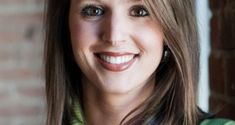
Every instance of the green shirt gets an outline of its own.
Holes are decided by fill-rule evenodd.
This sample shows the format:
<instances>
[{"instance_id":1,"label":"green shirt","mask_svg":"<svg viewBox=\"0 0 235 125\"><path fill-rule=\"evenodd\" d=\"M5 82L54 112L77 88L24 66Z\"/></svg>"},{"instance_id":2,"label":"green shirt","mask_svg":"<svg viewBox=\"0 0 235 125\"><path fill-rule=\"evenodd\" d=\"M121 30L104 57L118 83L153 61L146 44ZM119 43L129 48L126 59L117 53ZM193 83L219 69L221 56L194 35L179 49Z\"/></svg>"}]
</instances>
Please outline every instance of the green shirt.
<instances>
[{"instance_id":1,"label":"green shirt","mask_svg":"<svg viewBox=\"0 0 235 125\"><path fill-rule=\"evenodd\" d=\"M219 118L216 118L212 119L206 119L201 122L200 125L235 125L235 122L231 120ZM76 104L74 110L75 108L75 112L76 118L73 120L72 125L84 125L84 123L81 112L80 105Z\"/></svg>"},{"instance_id":2,"label":"green shirt","mask_svg":"<svg viewBox=\"0 0 235 125\"><path fill-rule=\"evenodd\" d=\"M203 121L200 125L235 125L235 122L231 120L218 118L213 118L215 119L207 119Z\"/></svg>"},{"instance_id":3,"label":"green shirt","mask_svg":"<svg viewBox=\"0 0 235 125\"><path fill-rule=\"evenodd\" d=\"M81 109L79 104L75 104L74 110L75 112L75 118L72 122L72 125L84 125L83 117L82 116Z\"/></svg>"}]
</instances>

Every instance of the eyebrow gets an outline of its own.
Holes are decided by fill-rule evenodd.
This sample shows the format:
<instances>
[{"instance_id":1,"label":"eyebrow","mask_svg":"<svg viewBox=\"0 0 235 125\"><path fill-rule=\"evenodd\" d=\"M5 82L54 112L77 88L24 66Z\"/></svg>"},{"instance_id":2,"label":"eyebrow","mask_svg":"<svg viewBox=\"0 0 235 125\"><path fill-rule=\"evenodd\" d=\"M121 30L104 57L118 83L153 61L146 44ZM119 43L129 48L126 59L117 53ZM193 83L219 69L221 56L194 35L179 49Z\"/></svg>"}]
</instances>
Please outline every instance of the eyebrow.
<instances>
[{"instance_id":1,"label":"eyebrow","mask_svg":"<svg viewBox=\"0 0 235 125\"><path fill-rule=\"evenodd\" d=\"M130 2L138 2L143 0L122 0L129 3ZM103 0L80 0L83 1L96 1L101 2Z\"/></svg>"},{"instance_id":2,"label":"eyebrow","mask_svg":"<svg viewBox=\"0 0 235 125\"><path fill-rule=\"evenodd\" d=\"M138 2L143 0L126 0L129 2Z\"/></svg>"}]
</instances>

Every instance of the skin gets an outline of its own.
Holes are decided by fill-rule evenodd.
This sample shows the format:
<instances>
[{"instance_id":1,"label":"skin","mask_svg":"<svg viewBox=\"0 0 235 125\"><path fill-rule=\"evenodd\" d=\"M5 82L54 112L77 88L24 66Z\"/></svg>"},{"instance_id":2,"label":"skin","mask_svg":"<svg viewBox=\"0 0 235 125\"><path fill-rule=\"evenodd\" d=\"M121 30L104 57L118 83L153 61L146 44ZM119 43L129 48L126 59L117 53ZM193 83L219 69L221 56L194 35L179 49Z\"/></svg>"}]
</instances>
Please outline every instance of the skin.
<instances>
[{"instance_id":1,"label":"skin","mask_svg":"<svg viewBox=\"0 0 235 125\"><path fill-rule=\"evenodd\" d=\"M84 75L83 77L84 91L85 118L89 125L118 125L125 116L133 109L143 102L146 98L150 96L155 84L155 71L161 61L163 49L163 33L160 27L156 21L152 20L149 14L144 16L136 16L137 12L148 12L143 8L144 4L140 1L128 0L71 0L71 3L69 15L69 24L71 36L71 42L75 58ZM94 53L105 51L117 53L122 53L126 52L138 54L133 64L128 68L122 71L115 72L104 68L97 60L97 58ZM80 12L87 8L87 4L92 5L93 9L89 6L88 8L104 13L100 15L91 16ZM102 7L102 11L98 10Z\"/></svg>"}]
</instances>

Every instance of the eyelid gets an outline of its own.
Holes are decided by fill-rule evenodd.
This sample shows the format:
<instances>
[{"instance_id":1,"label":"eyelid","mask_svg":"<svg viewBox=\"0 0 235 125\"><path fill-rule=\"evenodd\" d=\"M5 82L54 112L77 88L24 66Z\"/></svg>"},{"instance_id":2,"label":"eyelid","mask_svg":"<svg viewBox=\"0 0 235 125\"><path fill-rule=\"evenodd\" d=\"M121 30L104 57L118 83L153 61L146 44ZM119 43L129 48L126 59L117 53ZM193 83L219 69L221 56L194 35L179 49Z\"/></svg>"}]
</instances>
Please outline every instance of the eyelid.
<instances>
[{"instance_id":1,"label":"eyelid","mask_svg":"<svg viewBox=\"0 0 235 125\"><path fill-rule=\"evenodd\" d=\"M86 3L88 4L83 5L84 7L83 8L88 7L92 7L103 8L101 9L105 8L101 5L97 4Z\"/></svg>"},{"instance_id":2,"label":"eyelid","mask_svg":"<svg viewBox=\"0 0 235 125\"><path fill-rule=\"evenodd\" d=\"M82 5L81 5L80 9L81 7L80 11L81 11L85 8L90 7L96 7L100 9L104 9L106 8L102 5L94 3L85 3Z\"/></svg>"},{"instance_id":3,"label":"eyelid","mask_svg":"<svg viewBox=\"0 0 235 125\"><path fill-rule=\"evenodd\" d=\"M148 10L145 6L140 4L141 5L136 5L132 6L129 10L129 12L131 12L135 9L144 9L147 13L146 17L147 15L148 16L149 15L149 11ZM138 16L140 17L144 17L146 16ZM132 16L131 13L130 16Z\"/></svg>"},{"instance_id":4,"label":"eyelid","mask_svg":"<svg viewBox=\"0 0 235 125\"><path fill-rule=\"evenodd\" d=\"M85 17L83 18L92 19L97 19L99 17L104 15L105 13L105 11L104 6L98 4L90 3L86 3L84 4L79 8L81 8L80 11L81 16ZM87 15L87 8L88 10L91 9L97 9L95 10L99 9L97 10L102 11L101 14L95 15Z\"/></svg>"}]
</instances>

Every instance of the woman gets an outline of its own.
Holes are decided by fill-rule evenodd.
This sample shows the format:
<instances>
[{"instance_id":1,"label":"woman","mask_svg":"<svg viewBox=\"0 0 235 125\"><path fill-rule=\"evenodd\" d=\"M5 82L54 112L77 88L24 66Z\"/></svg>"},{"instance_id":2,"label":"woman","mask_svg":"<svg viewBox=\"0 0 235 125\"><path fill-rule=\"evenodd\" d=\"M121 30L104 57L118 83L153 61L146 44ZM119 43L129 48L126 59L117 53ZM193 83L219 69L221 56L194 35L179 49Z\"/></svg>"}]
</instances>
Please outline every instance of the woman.
<instances>
[{"instance_id":1,"label":"woman","mask_svg":"<svg viewBox=\"0 0 235 125\"><path fill-rule=\"evenodd\" d=\"M95 125L120 125L118 124L135 125L143 124L150 125L199 125L201 114L196 105L196 91L198 80L198 46L196 25L192 2L191 0L47 0L46 33L45 55L46 65L46 87L48 107L47 121L47 125L78 125L82 124Z\"/></svg>"}]
</instances>

